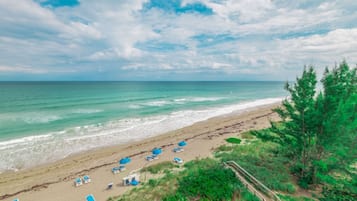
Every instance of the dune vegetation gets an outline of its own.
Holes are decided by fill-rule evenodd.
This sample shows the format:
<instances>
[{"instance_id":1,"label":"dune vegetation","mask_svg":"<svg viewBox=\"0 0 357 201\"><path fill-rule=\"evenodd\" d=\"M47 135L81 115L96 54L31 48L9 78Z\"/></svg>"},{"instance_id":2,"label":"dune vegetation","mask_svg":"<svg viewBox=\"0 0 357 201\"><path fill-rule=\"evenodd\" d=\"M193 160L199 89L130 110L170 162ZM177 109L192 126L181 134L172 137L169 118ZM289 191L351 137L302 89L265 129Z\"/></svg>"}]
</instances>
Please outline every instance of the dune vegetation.
<instances>
[{"instance_id":1,"label":"dune vegetation","mask_svg":"<svg viewBox=\"0 0 357 201\"><path fill-rule=\"evenodd\" d=\"M325 73L321 81L322 85L321 91L317 90L317 78L313 67L305 68L301 77L292 85L287 83L286 88L290 94L290 98L284 101L281 106L275 110L281 118L281 122L272 122L270 128L262 130L243 133L239 138L230 138L226 140L230 144L220 146L215 150L213 158L190 161L180 168L167 164L161 164L156 167L147 167L146 171L162 174L157 178L142 182L142 185L117 198L111 198L107 200L183 200L258 200L235 176L233 171L223 166L224 161L234 161L267 186L278 193L281 200L294 201L323 200L357 200L357 122L356 118L357 106L357 83L356 68L351 68L343 61L340 65L331 70L326 69ZM160 169L165 166L165 170Z\"/></svg>"}]
</instances>

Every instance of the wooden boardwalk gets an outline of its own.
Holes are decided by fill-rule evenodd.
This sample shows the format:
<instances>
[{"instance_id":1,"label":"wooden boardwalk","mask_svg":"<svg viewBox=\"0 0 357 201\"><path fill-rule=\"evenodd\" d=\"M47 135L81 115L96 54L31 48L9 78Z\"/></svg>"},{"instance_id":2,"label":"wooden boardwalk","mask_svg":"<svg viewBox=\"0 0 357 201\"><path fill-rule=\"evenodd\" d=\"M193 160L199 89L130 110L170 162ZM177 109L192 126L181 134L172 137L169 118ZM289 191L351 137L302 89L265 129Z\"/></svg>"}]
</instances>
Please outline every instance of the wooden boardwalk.
<instances>
[{"instance_id":1,"label":"wooden boardwalk","mask_svg":"<svg viewBox=\"0 0 357 201\"><path fill-rule=\"evenodd\" d=\"M261 201L281 201L279 197L276 194L276 193L271 190L253 176L249 173L243 168L235 162L233 161L228 161L224 163L227 167L228 167L234 171L238 179L246 186L248 190L258 197Z\"/></svg>"}]
</instances>

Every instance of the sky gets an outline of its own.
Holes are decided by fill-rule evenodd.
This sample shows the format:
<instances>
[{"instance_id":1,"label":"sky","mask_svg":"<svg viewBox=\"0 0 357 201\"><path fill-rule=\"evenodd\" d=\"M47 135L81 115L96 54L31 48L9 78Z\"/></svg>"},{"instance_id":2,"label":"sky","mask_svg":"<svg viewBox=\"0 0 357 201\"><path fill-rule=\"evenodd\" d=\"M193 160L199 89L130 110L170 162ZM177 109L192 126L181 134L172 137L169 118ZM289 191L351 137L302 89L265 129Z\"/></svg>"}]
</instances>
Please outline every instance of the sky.
<instances>
[{"instance_id":1,"label":"sky","mask_svg":"<svg viewBox=\"0 0 357 201\"><path fill-rule=\"evenodd\" d=\"M0 0L0 81L18 80L23 81L46 80L134 80L138 81L201 80L239 81L272 80L281 81L294 80L302 71L305 65L313 65L320 75L326 66L332 67L345 59L352 68L357 66L357 0L315 1L304 0L294 1L278 0L100 0Z\"/></svg>"}]
</instances>

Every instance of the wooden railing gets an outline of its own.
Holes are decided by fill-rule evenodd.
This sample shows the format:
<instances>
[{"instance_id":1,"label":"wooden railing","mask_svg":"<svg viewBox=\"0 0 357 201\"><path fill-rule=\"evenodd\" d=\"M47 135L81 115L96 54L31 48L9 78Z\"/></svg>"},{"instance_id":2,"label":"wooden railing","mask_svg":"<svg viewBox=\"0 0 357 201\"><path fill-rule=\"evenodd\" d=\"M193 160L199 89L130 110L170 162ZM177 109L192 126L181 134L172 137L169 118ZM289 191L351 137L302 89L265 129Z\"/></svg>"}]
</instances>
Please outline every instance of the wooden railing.
<instances>
[{"instance_id":1,"label":"wooden railing","mask_svg":"<svg viewBox=\"0 0 357 201\"><path fill-rule=\"evenodd\" d=\"M227 167L231 168L236 174L239 179L245 184L247 188L261 200L264 201L272 200L277 201L281 201L279 197L276 194L276 193L271 190L267 187L261 182L243 168L234 161L228 161L224 163Z\"/></svg>"}]
</instances>

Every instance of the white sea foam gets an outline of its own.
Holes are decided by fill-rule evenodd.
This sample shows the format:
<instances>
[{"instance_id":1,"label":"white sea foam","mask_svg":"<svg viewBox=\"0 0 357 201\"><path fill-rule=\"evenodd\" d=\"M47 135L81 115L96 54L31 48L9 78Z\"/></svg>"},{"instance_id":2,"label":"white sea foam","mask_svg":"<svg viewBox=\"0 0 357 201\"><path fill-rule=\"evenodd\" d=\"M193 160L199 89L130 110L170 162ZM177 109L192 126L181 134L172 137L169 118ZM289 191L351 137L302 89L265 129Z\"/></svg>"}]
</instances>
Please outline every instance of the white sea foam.
<instances>
[{"instance_id":1,"label":"white sea foam","mask_svg":"<svg viewBox=\"0 0 357 201\"><path fill-rule=\"evenodd\" d=\"M216 101L224 99L224 97L196 97L188 100L194 102L199 102L212 101Z\"/></svg>"},{"instance_id":2,"label":"white sea foam","mask_svg":"<svg viewBox=\"0 0 357 201\"><path fill-rule=\"evenodd\" d=\"M142 106L134 104L132 104L128 106L130 109L138 109L142 108Z\"/></svg>"},{"instance_id":3,"label":"white sea foam","mask_svg":"<svg viewBox=\"0 0 357 201\"><path fill-rule=\"evenodd\" d=\"M103 112L103 110L97 109L77 109L73 111L73 113L78 114L89 114Z\"/></svg>"},{"instance_id":4,"label":"white sea foam","mask_svg":"<svg viewBox=\"0 0 357 201\"><path fill-rule=\"evenodd\" d=\"M24 114L20 119L28 124L48 123L51 122L56 121L62 119L62 117L58 115L52 115L37 113L27 113L29 114Z\"/></svg>"},{"instance_id":5,"label":"white sea foam","mask_svg":"<svg viewBox=\"0 0 357 201\"><path fill-rule=\"evenodd\" d=\"M170 104L171 103L170 101L160 100L158 101L152 101L147 103L143 103L142 105L149 106L156 106L158 107Z\"/></svg>"},{"instance_id":6,"label":"white sea foam","mask_svg":"<svg viewBox=\"0 0 357 201\"><path fill-rule=\"evenodd\" d=\"M216 116L244 110L255 107L270 104L281 101L283 98L270 98L216 108L210 108L199 110L191 110L177 111L170 114L140 118L124 119L110 122L71 128L62 131L45 134L47 135L32 136L0 142L0 172L6 170L18 170L57 160L72 154L100 147L124 143L138 140L187 126L199 121L202 121Z\"/></svg>"},{"instance_id":7,"label":"white sea foam","mask_svg":"<svg viewBox=\"0 0 357 201\"><path fill-rule=\"evenodd\" d=\"M184 104L194 102L201 102L212 101L216 101L221 100L226 98L224 97L192 97L190 98L179 98L171 100L163 100L151 101L146 103L142 103L141 105L146 106L152 106L159 107L167 105L182 104ZM131 108L133 108L132 106Z\"/></svg>"}]
</instances>

